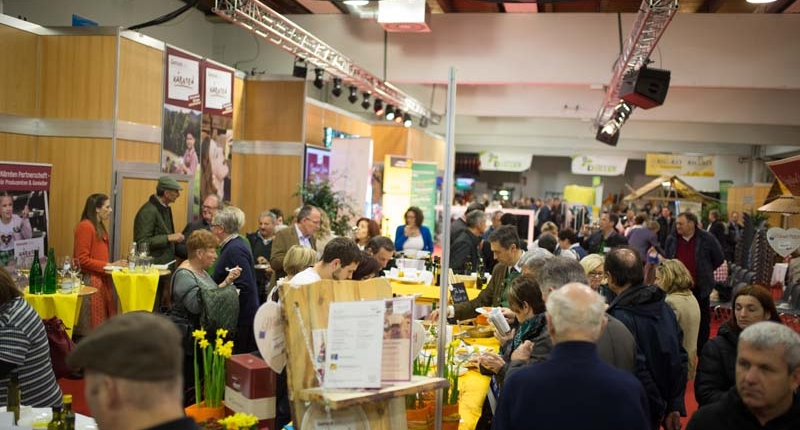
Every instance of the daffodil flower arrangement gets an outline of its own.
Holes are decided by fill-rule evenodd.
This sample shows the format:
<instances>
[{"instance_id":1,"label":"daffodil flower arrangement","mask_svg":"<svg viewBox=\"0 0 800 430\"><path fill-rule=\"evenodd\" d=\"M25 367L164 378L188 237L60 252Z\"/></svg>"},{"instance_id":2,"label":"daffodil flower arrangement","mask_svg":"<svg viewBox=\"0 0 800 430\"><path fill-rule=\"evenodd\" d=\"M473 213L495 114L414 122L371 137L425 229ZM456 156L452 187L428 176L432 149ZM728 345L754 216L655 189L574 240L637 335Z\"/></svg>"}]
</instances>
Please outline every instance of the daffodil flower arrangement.
<instances>
[{"instance_id":1,"label":"daffodil flower arrangement","mask_svg":"<svg viewBox=\"0 0 800 430\"><path fill-rule=\"evenodd\" d=\"M205 401L204 407L220 407L225 388L225 361L232 355L233 347L233 341L224 341L229 332L224 329L217 329L215 342L213 348L206 337L207 333L202 329L193 331L195 357L198 357L198 349L203 358L202 375L200 365L195 358L194 367L195 394L196 404L200 405L201 401Z\"/></svg>"},{"instance_id":2,"label":"daffodil flower arrangement","mask_svg":"<svg viewBox=\"0 0 800 430\"><path fill-rule=\"evenodd\" d=\"M443 394L444 403L450 405L457 404L459 400L459 369L464 361L459 361L455 352L456 348L460 345L460 340L456 340L448 344L446 354L446 361L444 369L443 376L449 383L449 387L445 388Z\"/></svg>"},{"instance_id":3,"label":"daffodil flower arrangement","mask_svg":"<svg viewBox=\"0 0 800 430\"><path fill-rule=\"evenodd\" d=\"M217 421L219 424L223 425L226 430L257 430L258 418L250 414L242 413L238 413Z\"/></svg>"}]
</instances>

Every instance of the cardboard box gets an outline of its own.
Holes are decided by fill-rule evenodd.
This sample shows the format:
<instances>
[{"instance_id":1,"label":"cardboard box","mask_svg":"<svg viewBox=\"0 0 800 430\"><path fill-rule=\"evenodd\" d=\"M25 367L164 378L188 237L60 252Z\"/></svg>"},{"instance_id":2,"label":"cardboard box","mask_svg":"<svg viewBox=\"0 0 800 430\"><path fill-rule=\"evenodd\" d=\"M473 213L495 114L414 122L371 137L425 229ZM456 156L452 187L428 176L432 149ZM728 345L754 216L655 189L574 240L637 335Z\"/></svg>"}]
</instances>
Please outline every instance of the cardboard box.
<instances>
[{"instance_id":1,"label":"cardboard box","mask_svg":"<svg viewBox=\"0 0 800 430\"><path fill-rule=\"evenodd\" d=\"M259 428L275 429L276 401L275 393L276 385L276 373L270 369L262 359L252 354L232 355L226 362L225 408L231 413L238 412L247 413L256 416L259 420Z\"/></svg>"}]
</instances>

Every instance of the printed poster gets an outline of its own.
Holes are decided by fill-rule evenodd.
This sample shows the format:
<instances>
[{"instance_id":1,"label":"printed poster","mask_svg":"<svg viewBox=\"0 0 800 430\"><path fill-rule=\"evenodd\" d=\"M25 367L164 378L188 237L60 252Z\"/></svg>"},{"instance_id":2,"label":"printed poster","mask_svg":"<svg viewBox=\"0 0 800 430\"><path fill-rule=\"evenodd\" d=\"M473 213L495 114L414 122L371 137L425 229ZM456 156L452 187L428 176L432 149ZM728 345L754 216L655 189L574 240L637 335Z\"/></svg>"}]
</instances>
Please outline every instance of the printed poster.
<instances>
[{"instance_id":1,"label":"printed poster","mask_svg":"<svg viewBox=\"0 0 800 430\"><path fill-rule=\"evenodd\" d=\"M646 170L645 174L649 176L670 176L713 177L715 174L715 156L698 156L675 154L648 153L646 156Z\"/></svg>"},{"instance_id":2,"label":"printed poster","mask_svg":"<svg viewBox=\"0 0 800 430\"><path fill-rule=\"evenodd\" d=\"M400 297L386 300L383 327L383 340L381 380L386 381L410 381L412 374L412 324L414 301L413 297Z\"/></svg>"},{"instance_id":3,"label":"printed poster","mask_svg":"<svg viewBox=\"0 0 800 430\"><path fill-rule=\"evenodd\" d=\"M792 195L797 197L800 196L800 155L776 161L768 162L766 163L768 167L777 178L785 185Z\"/></svg>"},{"instance_id":4,"label":"printed poster","mask_svg":"<svg viewBox=\"0 0 800 430\"><path fill-rule=\"evenodd\" d=\"M379 388L381 384L383 335L385 303L382 299L356 302L331 302L330 306L328 324L323 388Z\"/></svg>"},{"instance_id":5,"label":"printed poster","mask_svg":"<svg viewBox=\"0 0 800 430\"><path fill-rule=\"evenodd\" d=\"M162 130L162 172L167 173L187 175L195 175L199 168L199 148L201 113L202 107L200 89L201 85L200 68L200 58L168 46L166 51L167 61L163 125Z\"/></svg>"},{"instance_id":6,"label":"printed poster","mask_svg":"<svg viewBox=\"0 0 800 430\"><path fill-rule=\"evenodd\" d=\"M234 70L205 59L201 64L203 104L201 143L201 149L200 153L202 169L201 173L199 194L202 199L211 194L216 194L224 201L230 201L231 195L230 186L231 150L233 142L233 92Z\"/></svg>"},{"instance_id":7,"label":"printed poster","mask_svg":"<svg viewBox=\"0 0 800 430\"><path fill-rule=\"evenodd\" d=\"M35 248L39 250L40 257L46 256L49 215L48 199L50 187L52 165L11 162L0 162L0 265L7 267L30 268Z\"/></svg>"}]
</instances>

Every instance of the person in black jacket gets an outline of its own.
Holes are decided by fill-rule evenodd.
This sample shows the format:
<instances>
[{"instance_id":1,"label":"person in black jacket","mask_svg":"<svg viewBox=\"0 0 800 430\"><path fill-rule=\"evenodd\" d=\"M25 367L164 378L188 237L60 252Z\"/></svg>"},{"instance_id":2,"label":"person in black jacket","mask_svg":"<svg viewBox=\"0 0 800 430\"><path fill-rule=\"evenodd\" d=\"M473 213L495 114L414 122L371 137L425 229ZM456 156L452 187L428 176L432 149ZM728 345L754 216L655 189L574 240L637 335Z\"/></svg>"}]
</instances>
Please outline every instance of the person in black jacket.
<instances>
[{"instance_id":1,"label":"person in black jacket","mask_svg":"<svg viewBox=\"0 0 800 430\"><path fill-rule=\"evenodd\" d=\"M665 248L666 258L679 260L685 265L692 277L695 287L693 291L700 307L701 318L698 336L697 352L702 350L710 335L710 318L709 299L711 291L716 284L712 272L724 262L722 249L718 241L709 233L698 228L697 216L690 212L682 212L675 222L675 232L668 237Z\"/></svg>"},{"instance_id":2,"label":"person in black jacket","mask_svg":"<svg viewBox=\"0 0 800 430\"><path fill-rule=\"evenodd\" d=\"M619 216L613 213L603 213L599 223L600 230L592 234L587 238L583 237L581 241L581 246L590 254L604 254L608 252L613 248L619 246L627 245L628 241L625 237L617 232L616 226L619 221ZM585 224L582 229L581 236L587 231L588 225Z\"/></svg>"},{"instance_id":3,"label":"person in black jacket","mask_svg":"<svg viewBox=\"0 0 800 430\"><path fill-rule=\"evenodd\" d=\"M735 384L736 354L739 336L746 327L761 321L769 321L780 322L778 314L771 295L765 288L755 285L749 285L739 289L732 301L733 307L731 318L720 326L717 336L708 342L701 354L695 379L695 396L700 407L719 401Z\"/></svg>"},{"instance_id":4,"label":"person in black jacket","mask_svg":"<svg viewBox=\"0 0 800 430\"><path fill-rule=\"evenodd\" d=\"M761 322L751 325L742 331L737 351L737 363L735 377L737 389L728 391L717 403L698 409L688 424L687 430L711 430L724 429L751 430L768 429L793 430L800 429L800 398L795 394L800 384L800 336L790 328L769 322Z\"/></svg>"},{"instance_id":5,"label":"person in black jacket","mask_svg":"<svg viewBox=\"0 0 800 430\"><path fill-rule=\"evenodd\" d=\"M486 213L480 210L474 210L466 214L466 223L467 227L451 245L450 258L450 268L457 273L462 273L469 276L473 271L478 271L480 254L479 247L482 235L486 228Z\"/></svg>"},{"instance_id":6,"label":"person in black jacket","mask_svg":"<svg viewBox=\"0 0 800 430\"><path fill-rule=\"evenodd\" d=\"M665 292L655 285L643 285L644 277L643 264L637 251L627 246L613 248L606 256L604 266L607 273L609 287L618 295L607 308L608 313L621 321L634 335L639 352L645 356L647 366L662 398L666 405L662 420L658 419L661 411L651 411L655 422L662 422L666 430L677 430L681 429L680 416L685 416L684 394L687 377L687 354L682 345L683 334L673 311L665 302Z\"/></svg>"}]
</instances>

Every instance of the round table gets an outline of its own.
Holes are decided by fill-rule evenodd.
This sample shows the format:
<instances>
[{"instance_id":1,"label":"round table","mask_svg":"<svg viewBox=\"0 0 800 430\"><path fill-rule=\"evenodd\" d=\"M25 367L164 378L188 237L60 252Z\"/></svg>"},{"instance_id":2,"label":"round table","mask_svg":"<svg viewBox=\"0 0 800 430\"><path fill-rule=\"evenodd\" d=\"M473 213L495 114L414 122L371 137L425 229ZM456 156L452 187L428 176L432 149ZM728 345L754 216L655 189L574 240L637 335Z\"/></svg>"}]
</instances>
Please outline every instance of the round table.
<instances>
[{"instance_id":1,"label":"round table","mask_svg":"<svg viewBox=\"0 0 800 430\"><path fill-rule=\"evenodd\" d=\"M44 319L48 319L56 316L61 319L66 327L67 334L73 336L73 329L78 320L80 314L81 306L84 297L91 295L97 292L96 288L84 285L79 290L71 293L63 293L59 291L53 294L29 294L26 289L24 296L25 300L35 309L40 318Z\"/></svg>"}]
</instances>

